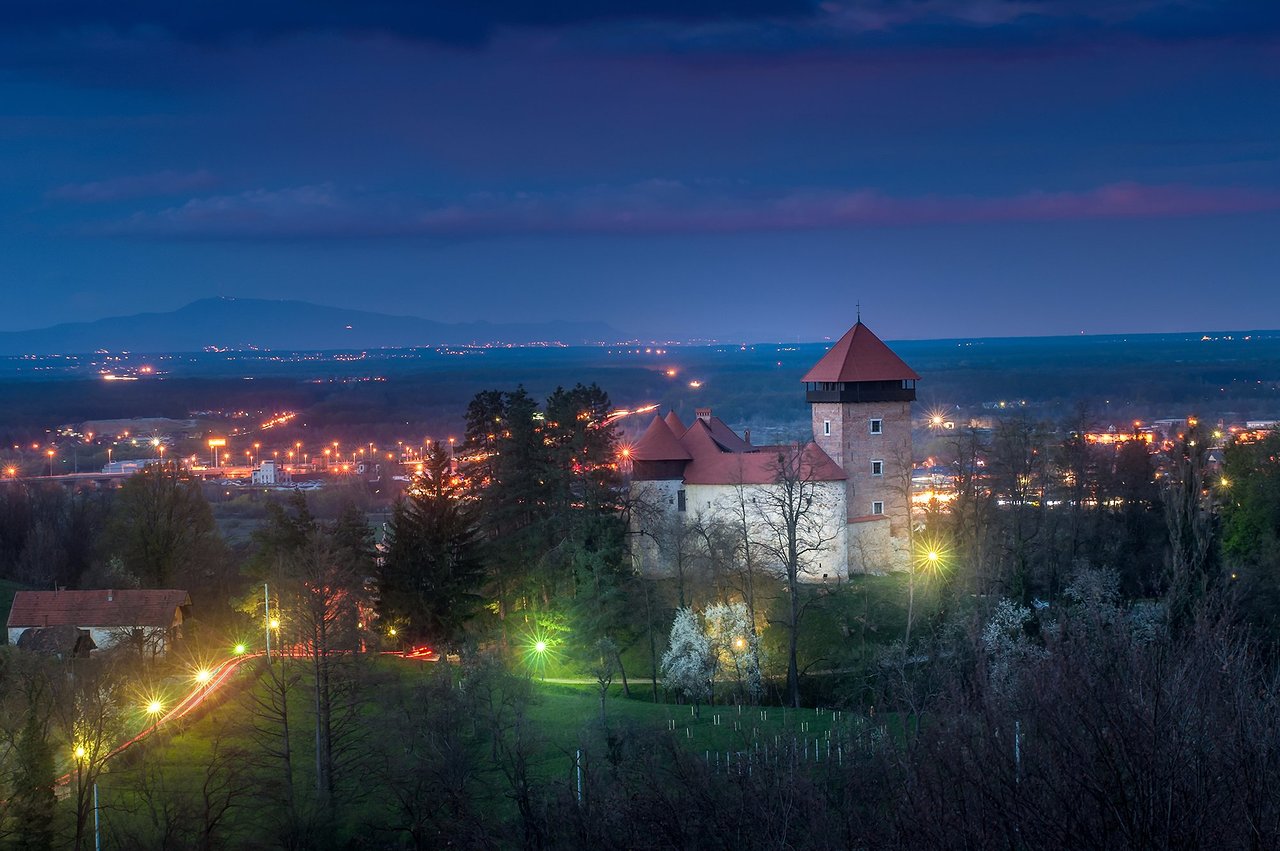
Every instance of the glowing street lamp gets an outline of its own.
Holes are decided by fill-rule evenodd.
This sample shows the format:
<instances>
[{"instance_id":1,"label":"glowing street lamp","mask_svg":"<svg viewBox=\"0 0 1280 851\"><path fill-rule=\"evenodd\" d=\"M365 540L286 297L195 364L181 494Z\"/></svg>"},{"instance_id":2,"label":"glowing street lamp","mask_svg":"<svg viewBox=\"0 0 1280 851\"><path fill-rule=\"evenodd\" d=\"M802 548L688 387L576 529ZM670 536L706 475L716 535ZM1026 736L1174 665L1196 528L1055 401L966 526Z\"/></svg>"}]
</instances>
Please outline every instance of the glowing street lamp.
<instances>
[{"instance_id":1,"label":"glowing street lamp","mask_svg":"<svg viewBox=\"0 0 1280 851\"><path fill-rule=\"evenodd\" d=\"M238 643L234 646L233 651L235 655L240 656L244 655L247 651L247 646L243 643Z\"/></svg>"},{"instance_id":2,"label":"glowing street lamp","mask_svg":"<svg viewBox=\"0 0 1280 851\"><path fill-rule=\"evenodd\" d=\"M77 745L74 750L74 756L77 761L82 761L86 758L87 752L83 745Z\"/></svg>"},{"instance_id":3,"label":"glowing street lamp","mask_svg":"<svg viewBox=\"0 0 1280 851\"><path fill-rule=\"evenodd\" d=\"M534 652L540 655L545 654L548 648L547 642L544 640L537 640L534 644Z\"/></svg>"},{"instance_id":4,"label":"glowing street lamp","mask_svg":"<svg viewBox=\"0 0 1280 851\"><path fill-rule=\"evenodd\" d=\"M206 668L202 668L195 673L194 678L196 683L203 686L208 684L212 678L212 672Z\"/></svg>"},{"instance_id":5,"label":"glowing street lamp","mask_svg":"<svg viewBox=\"0 0 1280 851\"><path fill-rule=\"evenodd\" d=\"M51 478L54 474L54 470L53 463L56 452L53 448L46 450L46 453L49 459L49 474Z\"/></svg>"}]
</instances>

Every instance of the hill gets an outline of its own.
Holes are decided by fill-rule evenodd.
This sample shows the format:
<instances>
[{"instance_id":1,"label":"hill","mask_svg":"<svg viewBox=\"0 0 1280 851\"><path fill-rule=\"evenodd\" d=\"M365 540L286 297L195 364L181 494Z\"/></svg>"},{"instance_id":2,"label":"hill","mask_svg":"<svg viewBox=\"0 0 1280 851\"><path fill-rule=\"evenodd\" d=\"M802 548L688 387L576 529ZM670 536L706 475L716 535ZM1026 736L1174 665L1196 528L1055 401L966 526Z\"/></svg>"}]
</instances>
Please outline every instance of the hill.
<instances>
[{"instance_id":1,"label":"hill","mask_svg":"<svg viewBox=\"0 0 1280 851\"><path fill-rule=\"evenodd\" d=\"M66 323L38 329L0 333L0 355L89 353L97 350L141 352L189 352L210 349L326 350L466 345L553 343L579 345L619 339L622 334L605 323L561 321L499 324L486 322L446 323L414 316L401 316L318 305L301 301L230 298L211 298L197 301L173 311L106 318L92 322Z\"/></svg>"}]
</instances>

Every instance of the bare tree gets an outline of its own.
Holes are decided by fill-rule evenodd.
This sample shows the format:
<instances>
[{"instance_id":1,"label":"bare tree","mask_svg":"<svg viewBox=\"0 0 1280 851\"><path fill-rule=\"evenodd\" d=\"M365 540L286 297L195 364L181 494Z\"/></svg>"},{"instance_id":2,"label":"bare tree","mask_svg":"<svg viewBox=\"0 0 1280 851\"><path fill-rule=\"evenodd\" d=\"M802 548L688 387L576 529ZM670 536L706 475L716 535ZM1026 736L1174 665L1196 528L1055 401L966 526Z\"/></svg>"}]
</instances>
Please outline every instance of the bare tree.
<instances>
[{"instance_id":1,"label":"bare tree","mask_svg":"<svg viewBox=\"0 0 1280 851\"><path fill-rule=\"evenodd\" d=\"M816 559L828 551L844 521L838 510L838 500L824 481L816 478L815 445L797 443L778 448L773 465L774 481L754 491L752 507L753 524L758 530L757 547L783 570L789 597L787 617L783 623L788 633L788 701L795 707L799 706L798 640L802 617L808 604L801 602L801 576Z\"/></svg>"}]
</instances>

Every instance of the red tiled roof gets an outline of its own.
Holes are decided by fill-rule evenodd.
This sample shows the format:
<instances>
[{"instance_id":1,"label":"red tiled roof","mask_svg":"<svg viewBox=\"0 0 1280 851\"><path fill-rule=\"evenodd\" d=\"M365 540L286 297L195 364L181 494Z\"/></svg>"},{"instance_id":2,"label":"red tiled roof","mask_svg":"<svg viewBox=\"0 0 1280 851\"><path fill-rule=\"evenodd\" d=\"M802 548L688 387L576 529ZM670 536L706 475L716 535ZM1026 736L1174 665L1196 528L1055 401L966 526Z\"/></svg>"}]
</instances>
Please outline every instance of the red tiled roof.
<instances>
[{"instance_id":1,"label":"red tiled roof","mask_svg":"<svg viewBox=\"0 0 1280 851\"><path fill-rule=\"evenodd\" d=\"M711 417L705 421L714 440L724 449L731 452L744 452L751 448L749 443L730 429L724 422L717 417Z\"/></svg>"},{"instance_id":2,"label":"red tiled roof","mask_svg":"<svg viewBox=\"0 0 1280 851\"><path fill-rule=\"evenodd\" d=\"M676 437L663 419L656 415L644 433L631 449L631 458L636 461L669 461L690 460L692 456Z\"/></svg>"},{"instance_id":3,"label":"red tiled roof","mask_svg":"<svg viewBox=\"0 0 1280 851\"><path fill-rule=\"evenodd\" d=\"M802 379L803 382L842 382L846 383L876 381L918 380L919 376L868 328L859 321L816 363Z\"/></svg>"},{"instance_id":4,"label":"red tiled roof","mask_svg":"<svg viewBox=\"0 0 1280 851\"><path fill-rule=\"evenodd\" d=\"M15 595L8 620L9 628L73 625L85 628L95 627L172 626L175 619L175 610L191 603L187 591L166 589L118 589L114 590L99 590L19 591Z\"/></svg>"},{"instance_id":5,"label":"red tiled roof","mask_svg":"<svg viewBox=\"0 0 1280 851\"><path fill-rule=\"evenodd\" d=\"M674 410L668 412L664 420L674 435L678 438L682 437L687 428L677 415Z\"/></svg>"},{"instance_id":6,"label":"red tiled roof","mask_svg":"<svg viewBox=\"0 0 1280 851\"><path fill-rule=\"evenodd\" d=\"M715 439L713 427L700 418L690 427L681 441L694 459L685 467L684 482L688 484L722 485L745 484L770 484L777 480L778 452L790 451L790 447L769 446L748 448L744 451L726 451ZM818 481L840 481L846 478L844 471L815 443L811 442L803 447L803 476Z\"/></svg>"}]
</instances>

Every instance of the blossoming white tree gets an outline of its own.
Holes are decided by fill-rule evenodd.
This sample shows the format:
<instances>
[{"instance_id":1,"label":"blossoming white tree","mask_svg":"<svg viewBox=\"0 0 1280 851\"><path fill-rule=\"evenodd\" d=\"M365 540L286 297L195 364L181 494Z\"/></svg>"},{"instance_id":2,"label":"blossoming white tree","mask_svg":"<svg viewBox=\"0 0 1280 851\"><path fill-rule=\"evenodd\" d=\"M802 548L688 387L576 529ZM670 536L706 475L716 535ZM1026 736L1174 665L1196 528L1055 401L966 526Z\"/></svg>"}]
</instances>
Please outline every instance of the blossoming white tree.
<instances>
[{"instance_id":1,"label":"blossoming white tree","mask_svg":"<svg viewBox=\"0 0 1280 851\"><path fill-rule=\"evenodd\" d=\"M685 607L677 610L672 626L668 648L663 656L661 665L665 687L679 692L693 702L695 714L700 714L700 704L710 698L712 684L717 664L716 656L695 612L691 608Z\"/></svg>"},{"instance_id":2,"label":"blossoming white tree","mask_svg":"<svg viewBox=\"0 0 1280 851\"><path fill-rule=\"evenodd\" d=\"M760 652L758 635L752 624L749 611L745 602L737 601L729 603L715 603L708 606L703 613L705 633L717 663L717 669L723 670L735 677L739 689L746 698L755 703L763 693L760 669Z\"/></svg>"}]
</instances>

